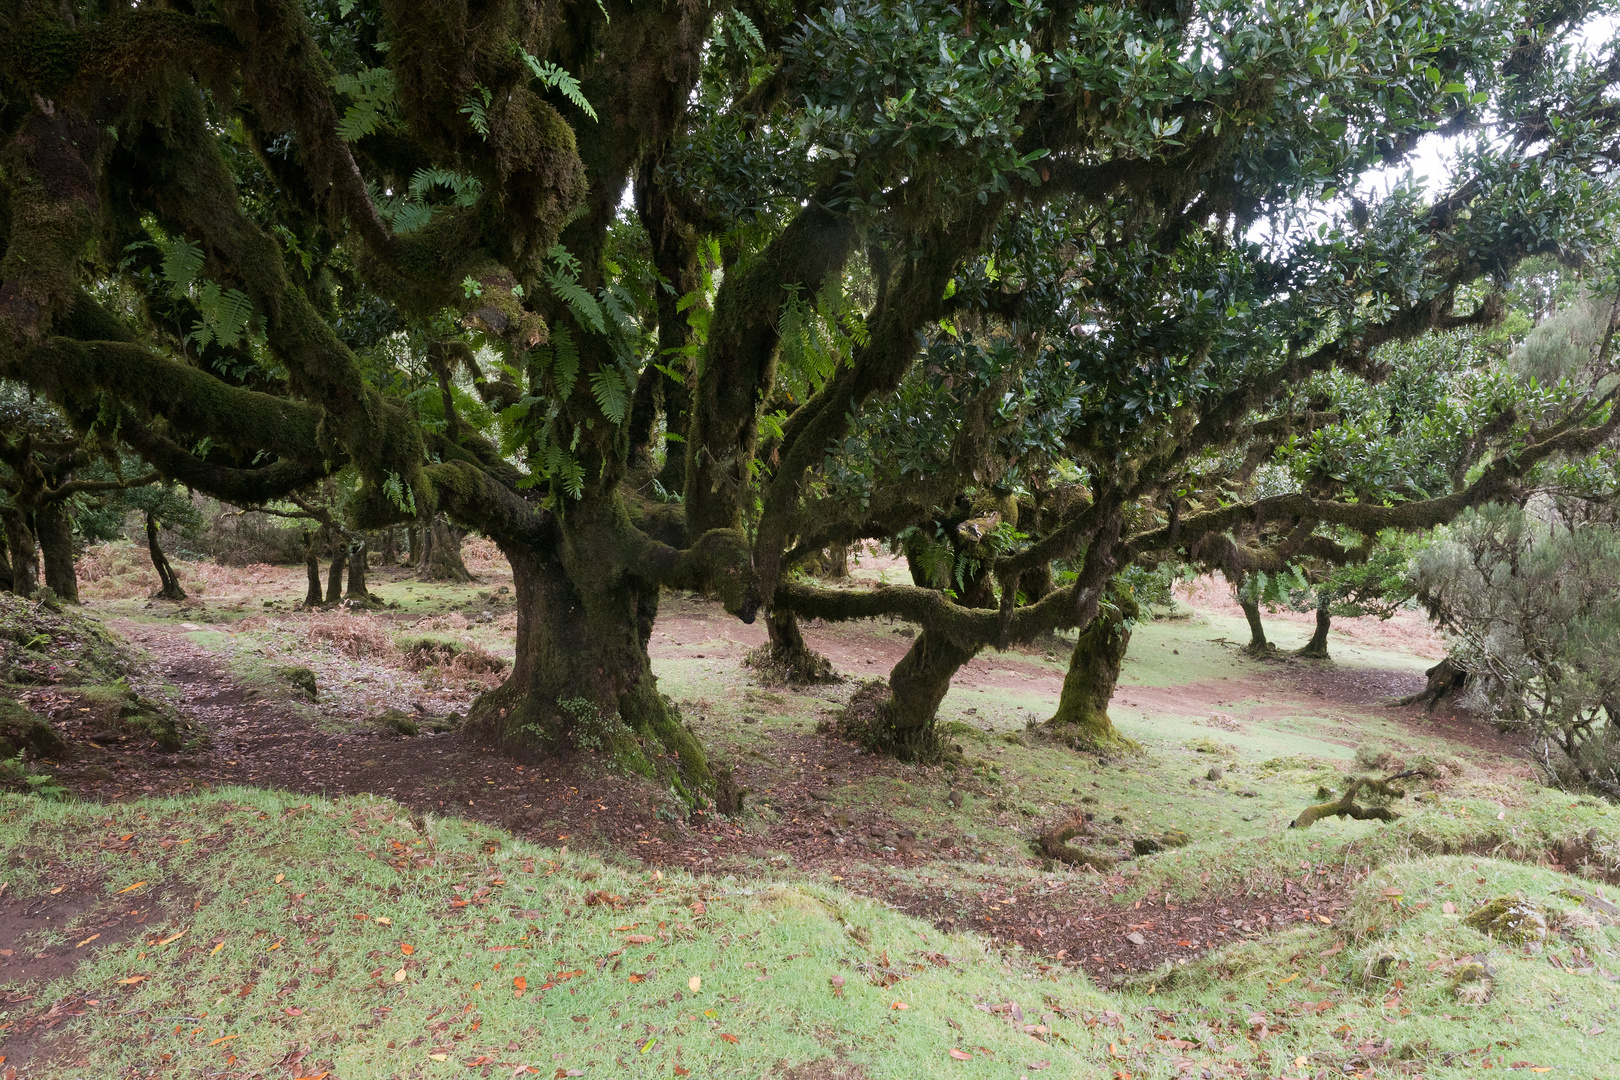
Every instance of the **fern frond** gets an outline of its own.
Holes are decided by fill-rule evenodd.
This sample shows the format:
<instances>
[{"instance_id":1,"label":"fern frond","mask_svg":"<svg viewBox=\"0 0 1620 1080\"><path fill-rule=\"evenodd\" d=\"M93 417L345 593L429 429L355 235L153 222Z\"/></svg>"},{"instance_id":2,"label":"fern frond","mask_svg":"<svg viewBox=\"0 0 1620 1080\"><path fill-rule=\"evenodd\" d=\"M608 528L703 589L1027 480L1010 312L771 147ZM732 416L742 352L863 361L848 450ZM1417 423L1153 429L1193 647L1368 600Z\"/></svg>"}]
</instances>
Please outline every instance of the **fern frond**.
<instances>
[{"instance_id":1,"label":"fern frond","mask_svg":"<svg viewBox=\"0 0 1620 1080\"><path fill-rule=\"evenodd\" d=\"M606 368L591 374L592 393L604 416L614 425L622 423L628 412L630 401L626 383L621 373L613 368Z\"/></svg>"}]
</instances>

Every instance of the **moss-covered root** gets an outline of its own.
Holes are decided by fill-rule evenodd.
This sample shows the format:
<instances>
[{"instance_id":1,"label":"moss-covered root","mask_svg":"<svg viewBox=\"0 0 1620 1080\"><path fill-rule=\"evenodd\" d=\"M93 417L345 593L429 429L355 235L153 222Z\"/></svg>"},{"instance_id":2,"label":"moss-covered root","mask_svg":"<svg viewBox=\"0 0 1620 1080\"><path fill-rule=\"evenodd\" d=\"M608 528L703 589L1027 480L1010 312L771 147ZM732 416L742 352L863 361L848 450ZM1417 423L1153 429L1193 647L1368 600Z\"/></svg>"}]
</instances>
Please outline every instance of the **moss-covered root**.
<instances>
[{"instance_id":1,"label":"moss-covered root","mask_svg":"<svg viewBox=\"0 0 1620 1080\"><path fill-rule=\"evenodd\" d=\"M1062 819L1036 837L1034 848L1041 855L1056 862L1072 866L1088 866L1102 873L1110 872L1115 864L1113 859L1070 844L1075 838L1090 835L1090 827L1083 813L1077 812Z\"/></svg>"},{"instance_id":2,"label":"moss-covered root","mask_svg":"<svg viewBox=\"0 0 1620 1080\"><path fill-rule=\"evenodd\" d=\"M744 659L745 665L755 670L764 681L779 685L802 686L842 682L843 678L837 673L829 659L811 649L804 640L799 628L796 615L788 609L774 609L768 613L766 620L768 639L766 643L748 653Z\"/></svg>"},{"instance_id":3,"label":"moss-covered root","mask_svg":"<svg viewBox=\"0 0 1620 1080\"><path fill-rule=\"evenodd\" d=\"M1291 824L1290 828L1305 828L1326 817L1347 817L1357 820L1378 820L1388 822L1398 820L1400 815L1384 806L1361 806L1356 803L1357 796L1369 796L1380 799L1404 798L1404 791L1392 785L1394 781L1421 774L1416 771L1408 771L1386 778L1360 776L1347 783L1339 799L1306 807Z\"/></svg>"}]
</instances>

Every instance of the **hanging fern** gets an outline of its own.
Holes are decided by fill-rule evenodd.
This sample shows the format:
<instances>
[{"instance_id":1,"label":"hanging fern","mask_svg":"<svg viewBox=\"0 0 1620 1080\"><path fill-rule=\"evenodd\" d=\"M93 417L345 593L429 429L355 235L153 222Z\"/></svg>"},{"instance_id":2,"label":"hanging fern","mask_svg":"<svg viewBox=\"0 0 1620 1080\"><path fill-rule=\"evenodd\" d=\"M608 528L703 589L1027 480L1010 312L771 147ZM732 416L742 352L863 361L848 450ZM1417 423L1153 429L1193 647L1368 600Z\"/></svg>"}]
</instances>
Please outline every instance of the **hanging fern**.
<instances>
[{"instance_id":1,"label":"hanging fern","mask_svg":"<svg viewBox=\"0 0 1620 1080\"><path fill-rule=\"evenodd\" d=\"M605 368L591 374L592 393L604 416L615 425L622 423L628 412L630 401L629 389L623 376L616 368Z\"/></svg>"},{"instance_id":2,"label":"hanging fern","mask_svg":"<svg viewBox=\"0 0 1620 1080\"><path fill-rule=\"evenodd\" d=\"M488 114L488 107L492 99L492 92L479 84L475 89L473 95L469 97L459 110L460 113L468 116L470 126L481 136L487 138L489 133Z\"/></svg>"},{"instance_id":3,"label":"hanging fern","mask_svg":"<svg viewBox=\"0 0 1620 1080\"><path fill-rule=\"evenodd\" d=\"M542 271L546 283L558 297L566 303L578 322L593 329L600 334L606 332L606 324L602 308L595 298L578 283L579 263L561 244L553 246L548 252L548 259L556 265L547 267Z\"/></svg>"},{"instance_id":4,"label":"hanging fern","mask_svg":"<svg viewBox=\"0 0 1620 1080\"><path fill-rule=\"evenodd\" d=\"M525 65L536 80L546 87L555 88L579 109L594 121L599 118L584 94L582 86L576 78L564 69L549 61L542 62L525 50L516 49Z\"/></svg>"},{"instance_id":5,"label":"hanging fern","mask_svg":"<svg viewBox=\"0 0 1620 1080\"><path fill-rule=\"evenodd\" d=\"M334 90L352 100L336 128L337 135L346 142L353 142L393 124L397 116L393 75L389 68L369 68L352 75L344 74L335 76L332 83Z\"/></svg>"}]
</instances>

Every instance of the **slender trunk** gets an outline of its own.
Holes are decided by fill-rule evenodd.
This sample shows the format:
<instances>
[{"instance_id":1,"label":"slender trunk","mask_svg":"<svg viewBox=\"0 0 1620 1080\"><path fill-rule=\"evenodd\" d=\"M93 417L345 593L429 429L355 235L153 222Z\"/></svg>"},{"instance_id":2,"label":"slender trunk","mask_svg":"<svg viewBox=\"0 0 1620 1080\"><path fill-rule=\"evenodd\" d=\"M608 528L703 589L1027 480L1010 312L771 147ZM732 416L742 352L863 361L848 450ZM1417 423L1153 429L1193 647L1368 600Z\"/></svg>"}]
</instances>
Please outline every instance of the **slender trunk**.
<instances>
[{"instance_id":1,"label":"slender trunk","mask_svg":"<svg viewBox=\"0 0 1620 1080\"><path fill-rule=\"evenodd\" d=\"M149 554L160 580L160 589L155 596L177 602L185 600L187 596L161 548L159 541L159 527L152 511L148 510L145 516L145 530L148 542Z\"/></svg>"},{"instance_id":2,"label":"slender trunk","mask_svg":"<svg viewBox=\"0 0 1620 1080\"><path fill-rule=\"evenodd\" d=\"M1249 626L1251 635L1251 639L1246 651L1254 655L1260 655L1270 651L1271 646L1266 637L1258 602L1240 599L1239 602Z\"/></svg>"},{"instance_id":3,"label":"slender trunk","mask_svg":"<svg viewBox=\"0 0 1620 1080\"><path fill-rule=\"evenodd\" d=\"M8 556L12 573L12 592L24 597L30 597L38 590L40 570L35 535L26 515L17 509L0 509L0 520L5 526Z\"/></svg>"},{"instance_id":4,"label":"slender trunk","mask_svg":"<svg viewBox=\"0 0 1620 1080\"><path fill-rule=\"evenodd\" d=\"M79 598L73 552L72 523L61 503L49 503L39 509L35 515L38 538L43 559L45 584L63 601L78 604Z\"/></svg>"},{"instance_id":5,"label":"slender trunk","mask_svg":"<svg viewBox=\"0 0 1620 1080\"><path fill-rule=\"evenodd\" d=\"M1131 624L1140 612L1137 604L1125 593L1111 589L1107 602L1101 606L1095 619L1078 636L1062 688L1056 714L1046 722L1049 728L1076 749L1104 752L1129 746L1131 742L1116 731L1108 713L1108 706L1115 688L1131 637Z\"/></svg>"},{"instance_id":6,"label":"slender trunk","mask_svg":"<svg viewBox=\"0 0 1620 1080\"><path fill-rule=\"evenodd\" d=\"M307 575L307 588L304 603L306 607L316 607L321 605L323 600L319 558L319 534L305 529L303 536L305 547L305 559Z\"/></svg>"},{"instance_id":7,"label":"slender trunk","mask_svg":"<svg viewBox=\"0 0 1620 1080\"><path fill-rule=\"evenodd\" d=\"M341 534L335 534L332 546L332 559L328 573L325 603L336 604L342 599L343 574L347 559L347 545Z\"/></svg>"},{"instance_id":8,"label":"slender trunk","mask_svg":"<svg viewBox=\"0 0 1620 1080\"><path fill-rule=\"evenodd\" d=\"M849 558L850 550L848 545L841 544L829 547L826 551L825 569L824 576L829 579L836 580L841 580L849 576Z\"/></svg>"},{"instance_id":9,"label":"slender trunk","mask_svg":"<svg viewBox=\"0 0 1620 1080\"><path fill-rule=\"evenodd\" d=\"M407 527L407 565L414 567L420 567L419 529L414 525Z\"/></svg>"},{"instance_id":10,"label":"slender trunk","mask_svg":"<svg viewBox=\"0 0 1620 1080\"><path fill-rule=\"evenodd\" d=\"M586 499L575 503L561 525L565 536L553 552L512 543L501 545L512 567L517 615L515 664L505 684L481 696L470 709L465 729L469 737L529 760L574 751L602 753L614 767L646 776L662 776L687 798L710 785L710 774L701 745L681 721L678 710L658 693L646 646L657 610L658 588L623 573L600 554L617 547L618 520Z\"/></svg>"},{"instance_id":11,"label":"slender trunk","mask_svg":"<svg viewBox=\"0 0 1620 1080\"><path fill-rule=\"evenodd\" d=\"M677 494L684 491L687 471L687 460L685 434L689 423L690 395L687 383L665 374L663 378L663 394L666 428L665 459L658 480L668 493Z\"/></svg>"},{"instance_id":12,"label":"slender trunk","mask_svg":"<svg viewBox=\"0 0 1620 1080\"><path fill-rule=\"evenodd\" d=\"M424 580L464 583L472 580L472 576L467 570L460 553L460 544L464 534L451 526L441 517L423 525L422 559L418 575Z\"/></svg>"},{"instance_id":13,"label":"slender trunk","mask_svg":"<svg viewBox=\"0 0 1620 1080\"><path fill-rule=\"evenodd\" d=\"M361 534L349 549L347 564L347 594L348 599L365 600L370 598L366 582L368 547L365 537Z\"/></svg>"},{"instance_id":14,"label":"slender trunk","mask_svg":"<svg viewBox=\"0 0 1620 1080\"><path fill-rule=\"evenodd\" d=\"M379 554L379 566L393 566L397 561L398 556L397 535L395 527L390 526L381 533L381 546Z\"/></svg>"},{"instance_id":15,"label":"slender trunk","mask_svg":"<svg viewBox=\"0 0 1620 1080\"><path fill-rule=\"evenodd\" d=\"M4 539L3 526L0 526L0 591L11 592L13 587L13 576L10 559Z\"/></svg>"},{"instance_id":16,"label":"slender trunk","mask_svg":"<svg viewBox=\"0 0 1620 1080\"><path fill-rule=\"evenodd\" d=\"M1331 618L1329 610L1332 595L1326 590L1320 590L1318 596L1318 602L1315 614L1315 629L1308 643L1295 654L1301 657L1317 659L1329 659L1328 640Z\"/></svg>"},{"instance_id":17,"label":"slender trunk","mask_svg":"<svg viewBox=\"0 0 1620 1080\"><path fill-rule=\"evenodd\" d=\"M809 648L803 638L794 612L781 607L770 612L766 616L767 644L745 656L745 664L760 670L768 680L800 686L841 681L829 659Z\"/></svg>"}]
</instances>

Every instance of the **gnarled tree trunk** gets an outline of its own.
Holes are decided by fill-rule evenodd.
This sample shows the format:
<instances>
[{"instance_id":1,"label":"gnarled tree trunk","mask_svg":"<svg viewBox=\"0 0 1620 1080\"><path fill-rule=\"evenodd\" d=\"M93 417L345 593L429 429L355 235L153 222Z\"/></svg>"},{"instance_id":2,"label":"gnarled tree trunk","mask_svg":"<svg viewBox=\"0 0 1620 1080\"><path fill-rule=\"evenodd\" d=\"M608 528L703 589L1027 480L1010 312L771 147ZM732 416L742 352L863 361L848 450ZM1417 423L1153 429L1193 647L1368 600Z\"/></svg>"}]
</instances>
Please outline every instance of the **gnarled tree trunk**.
<instances>
[{"instance_id":1,"label":"gnarled tree trunk","mask_svg":"<svg viewBox=\"0 0 1620 1080\"><path fill-rule=\"evenodd\" d=\"M841 681L830 660L810 648L804 640L795 613L780 606L767 614L766 623L768 639L765 645L749 653L744 663L759 670L769 679L776 679L791 685L809 685Z\"/></svg>"},{"instance_id":2,"label":"gnarled tree trunk","mask_svg":"<svg viewBox=\"0 0 1620 1080\"><path fill-rule=\"evenodd\" d=\"M368 550L365 535L359 535L347 550L347 598L353 600L369 600L371 596L368 591L366 581Z\"/></svg>"},{"instance_id":3,"label":"gnarled tree trunk","mask_svg":"<svg viewBox=\"0 0 1620 1080\"><path fill-rule=\"evenodd\" d=\"M152 511L148 510L145 516L145 528L151 560L160 579L160 589L154 596L178 602L185 600L187 596L161 548L159 540L159 526Z\"/></svg>"},{"instance_id":4,"label":"gnarled tree trunk","mask_svg":"<svg viewBox=\"0 0 1620 1080\"><path fill-rule=\"evenodd\" d=\"M43 561L45 585L53 591L60 600L76 604L79 600L73 550L72 524L62 503L50 502L39 507L35 514L35 522Z\"/></svg>"},{"instance_id":5,"label":"gnarled tree trunk","mask_svg":"<svg viewBox=\"0 0 1620 1080\"><path fill-rule=\"evenodd\" d=\"M1315 612L1315 626L1313 634L1306 645L1297 651L1296 655L1303 658L1329 659L1328 638L1331 623L1330 606L1332 595L1325 589L1318 592L1318 600Z\"/></svg>"},{"instance_id":6,"label":"gnarled tree trunk","mask_svg":"<svg viewBox=\"0 0 1620 1080\"><path fill-rule=\"evenodd\" d=\"M0 508L0 523L4 523L8 556L12 573L12 583L11 590L19 596L30 597L38 590L40 571L35 535L27 515L14 508Z\"/></svg>"},{"instance_id":7,"label":"gnarled tree trunk","mask_svg":"<svg viewBox=\"0 0 1620 1080\"><path fill-rule=\"evenodd\" d=\"M305 547L305 559L307 578L306 596L304 601L305 607L319 607L323 602L323 598L319 559L319 533L305 529L303 536Z\"/></svg>"},{"instance_id":8,"label":"gnarled tree trunk","mask_svg":"<svg viewBox=\"0 0 1620 1080\"><path fill-rule=\"evenodd\" d=\"M473 580L461 556L460 547L463 533L441 518L435 518L429 523L424 523L422 530L422 547L418 573L421 580L463 583Z\"/></svg>"},{"instance_id":9,"label":"gnarled tree trunk","mask_svg":"<svg viewBox=\"0 0 1620 1080\"><path fill-rule=\"evenodd\" d=\"M1239 603L1247 620L1252 638L1246 648L1247 652L1258 656L1270 651L1271 646L1266 637L1258 601L1240 599Z\"/></svg>"},{"instance_id":10,"label":"gnarled tree trunk","mask_svg":"<svg viewBox=\"0 0 1620 1080\"><path fill-rule=\"evenodd\" d=\"M328 574L325 602L334 605L342 600L343 575L347 560L347 539L334 529L331 542L332 558Z\"/></svg>"},{"instance_id":11,"label":"gnarled tree trunk","mask_svg":"<svg viewBox=\"0 0 1620 1080\"><path fill-rule=\"evenodd\" d=\"M1130 642L1132 624L1139 614L1139 607L1131 596L1122 590L1110 588L1107 601L1100 606L1097 616L1078 636L1065 677L1056 713L1045 723L1052 732L1078 749L1105 752L1129 746L1131 742L1116 731L1107 710Z\"/></svg>"},{"instance_id":12,"label":"gnarled tree trunk","mask_svg":"<svg viewBox=\"0 0 1620 1080\"><path fill-rule=\"evenodd\" d=\"M503 685L481 696L470 710L464 731L472 738L495 745L520 758L533 759L565 751L599 752L615 766L646 776L665 776L687 798L709 785L710 775L702 747L676 711L658 692L647 649L658 604L658 585L624 573L601 553L617 547L615 522L593 518L588 503L576 503L561 523L564 537L554 550L513 542L500 544L512 567L518 618L514 667Z\"/></svg>"}]
</instances>

